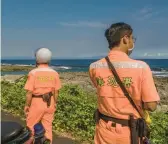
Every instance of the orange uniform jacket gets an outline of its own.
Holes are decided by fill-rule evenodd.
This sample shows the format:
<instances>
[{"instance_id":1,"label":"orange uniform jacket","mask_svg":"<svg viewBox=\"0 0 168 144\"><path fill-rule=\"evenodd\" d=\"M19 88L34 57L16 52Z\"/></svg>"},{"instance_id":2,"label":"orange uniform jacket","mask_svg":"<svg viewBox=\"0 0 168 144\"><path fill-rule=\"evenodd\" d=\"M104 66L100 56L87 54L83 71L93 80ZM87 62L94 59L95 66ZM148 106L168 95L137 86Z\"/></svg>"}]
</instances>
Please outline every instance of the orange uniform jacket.
<instances>
[{"instance_id":1,"label":"orange uniform jacket","mask_svg":"<svg viewBox=\"0 0 168 144\"><path fill-rule=\"evenodd\" d=\"M98 108L100 112L106 115L117 118L122 119L129 119L129 115L130 113L134 114L134 118L138 118L140 117L137 111L133 107L123 93L121 89L117 83L113 75L106 62L105 58L97 61L91 64L89 71L90 77L94 85L97 89L98 99ZM156 90L153 79L151 71L149 67L145 62L131 59L124 53L120 51L111 51L108 56L110 60L113 64L119 76L129 93L132 98L141 109L142 107L142 102L146 102L159 101L160 99ZM105 123L104 121L100 120L96 127L95 140L95 144L130 144L130 132L128 127L123 127L119 124L116 125L116 127L111 127L111 122Z\"/></svg>"},{"instance_id":2,"label":"orange uniform jacket","mask_svg":"<svg viewBox=\"0 0 168 144\"><path fill-rule=\"evenodd\" d=\"M52 91L58 90L61 88L61 84L58 73L52 69L47 66L49 65L45 65L41 64L38 68L36 68L29 72L28 77L28 79L25 85L25 89L32 92L35 95L40 95L51 92ZM41 121L46 131L46 137L52 141L52 122L54 117L55 107L54 97L52 95L51 99L51 103L50 107L47 107L47 103L42 100L42 98L32 98L32 100L30 108L26 121L27 121L27 125L32 131L33 134L34 132L34 125L40 121Z\"/></svg>"}]
</instances>

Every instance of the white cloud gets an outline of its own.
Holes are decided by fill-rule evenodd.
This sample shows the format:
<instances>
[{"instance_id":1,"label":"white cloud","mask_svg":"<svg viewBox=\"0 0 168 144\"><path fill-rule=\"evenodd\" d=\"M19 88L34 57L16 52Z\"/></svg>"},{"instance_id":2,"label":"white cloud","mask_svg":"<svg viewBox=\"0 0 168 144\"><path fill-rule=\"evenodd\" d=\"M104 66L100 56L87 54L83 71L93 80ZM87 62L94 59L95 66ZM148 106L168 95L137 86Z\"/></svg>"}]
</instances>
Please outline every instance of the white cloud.
<instances>
[{"instance_id":1,"label":"white cloud","mask_svg":"<svg viewBox=\"0 0 168 144\"><path fill-rule=\"evenodd\" d=\"M146 14L152 11L152 8L148 7L143 7L145 8L140 9L139 13L144 14Z\"/></svg>"},{"instance_id":2,"label":"white cloud","mask_svg":"<svg viewBox=\"0 0 168 144\"><path fill-rule=\"evenodd\" d=\"M78 27L85 27L100 28L106 28L109 26L106 24L104 24L100 22L95 22L83 21L79 21L77 22L71 22L73 23L69 22L60 22L59 24L63 26Z\"/></svg>"},{"instance_id":3,"label":"white cloud","mask_svg":"<svg viewBox=\"0 0 168 144\"><path fill-rule=\"evenodd\" d=\"M168 56L168 53L157 53L158 56Z\"/></svg>"},{"instance_id":4,"label":"white cloud","mask_svg":"<svg viewBox=\"0 0 168 144\"><path fill-rule=\"evenodd\" d=\"M157 12L152 12L146 13L146 14L142 16L142 20L148 19L152 17L157 15L158 14L160 13L156 11Z\"/></svg>"},{"instance_id":5,"label":"white cloud","mask_svg":"<svg viewBox=\"0 0 168 144\"><path fill-rule=\"evenodd\" d=\"M143 57L163 57L168 56L168 53L164 53L158 52L159 53L148 52L147 54L147 52L143 54Z\"/></svg>"},{"instance_id":6,"label":"white cloud","mask_svg":"<svg viewBox=\"0 0 168 144\"><path fill-rule=\"evenodd\" d=\"M144 56L147 56L148 54L149 53L144 53L143 57Z\"/></svg>"},{"instance_id":7,"label":"white cloud","mask_svg":"<svg viewBox=\"0 0 168 144\"><path fill-rule=\"evenodd\" d=\"M149 19L158 15L160 12L153 9L153 8L145 6L145 7L142 8L136 12L135 13L133 16L135 19L141 21Z\"/></svg>"}]
</instances>

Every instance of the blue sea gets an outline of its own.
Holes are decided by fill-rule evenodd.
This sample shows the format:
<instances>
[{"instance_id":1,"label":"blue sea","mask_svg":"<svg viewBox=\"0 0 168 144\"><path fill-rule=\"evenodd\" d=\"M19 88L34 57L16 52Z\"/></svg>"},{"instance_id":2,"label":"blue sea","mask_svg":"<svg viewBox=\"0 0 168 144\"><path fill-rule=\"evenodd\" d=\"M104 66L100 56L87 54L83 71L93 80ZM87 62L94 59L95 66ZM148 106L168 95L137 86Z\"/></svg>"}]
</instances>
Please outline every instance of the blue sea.
<instances>
[{"instance_id":1,"label":"blue sea","mask_svg":"<svg viewBox=\"0 0 168 144\"><path fill-rule=\"evenodd\" d=\"M87 72L90 64L93 62L97 61L97 59L56 59L51 61L51 65L56 71L61 72ZM150 67L154 75L160 77L168 77L168 59L141 59L141 60L146 62ZM35 60L26 59L24 60L19 60L2 59L1 61L1 65L23 65L21 66L35 65ZM16 72L1 72L1 75L12 74L26 74L29 72L25 71L18 71Z\"/></svg>"}]
</instances>

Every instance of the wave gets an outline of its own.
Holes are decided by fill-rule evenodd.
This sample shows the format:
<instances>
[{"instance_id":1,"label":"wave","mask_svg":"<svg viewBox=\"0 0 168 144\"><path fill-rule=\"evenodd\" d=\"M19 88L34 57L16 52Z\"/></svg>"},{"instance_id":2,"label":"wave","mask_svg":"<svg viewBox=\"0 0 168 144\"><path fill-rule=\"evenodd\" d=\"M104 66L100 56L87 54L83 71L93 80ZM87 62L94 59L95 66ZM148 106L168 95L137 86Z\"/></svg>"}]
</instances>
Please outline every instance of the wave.
<instances>
[{"instance_id":1,"label":"wave","mask_svg":"<svg viewBox=\"0 0 168 144\"><path fill-rule=\"evenodd\" d=\"M23 64L15 64L15 66L26 66L24 67L29 66L36 66L32 64L27 65Z\"/></svg>"},{"instance_id":2,"label":"wave","mask_svg":"<svg viewBox=\"0 0 168 144\"><path fill-rule=\"evenodd\" d=\"M13 64L3 63L0 65L5 66L11 66Z\"/></svg>"},{"instance_id":3,"label":"wave","mask_svg":"<svg viewBox=\"0 0 168 144\"><path fill-rule=\"evenodd\" d=\"M3 63L0 65L5 66L36 66L33 64L13 64Z\"/></svg>"},{"instance_id":4,"label":"wave","mask_svg":"<svg viewBox=\"0 0 168 144\"><path fill-rule=\"evenodd\" d=\"M67 70L72 69L72 67L64 66L51 66L53 69L57 70L64 69L62 70Z\"/></svg>"},{"instance_id":5,"label":"wave","mask_svg":"<svg viewBox=\"0 0 168 144\"><path fill-rule=\"evenodd\" d=\"M79 69L83 67L79 67L73 66L75 67L71 66L57 65L51 65L50 67L56 70L66 70L75 69ZM26 66L24 67L29 66L36 66L33 64L13 64L3 63L0 65L7 66Z\"/></svg>"},{"instance_id":6,"label":"wave","mask_svg":"<svg viewBox=\"0 0 168 144\"><path fill-rule=\"evenodd\" d=\"M153 75L157 77L168 77L168 71L152 71Z\"/></svg>"}]
</instances>

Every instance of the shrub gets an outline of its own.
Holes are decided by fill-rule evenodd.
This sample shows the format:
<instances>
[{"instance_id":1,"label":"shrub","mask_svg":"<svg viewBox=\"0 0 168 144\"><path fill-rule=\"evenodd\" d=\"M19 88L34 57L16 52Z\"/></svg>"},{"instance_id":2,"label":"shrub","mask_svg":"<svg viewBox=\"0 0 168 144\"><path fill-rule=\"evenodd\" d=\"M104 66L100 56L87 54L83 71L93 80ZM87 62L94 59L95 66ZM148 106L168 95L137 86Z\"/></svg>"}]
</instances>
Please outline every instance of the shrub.
<instances>
[{"instance_id":1,"label":"shrub","mask_svg":"<svg viewBox=\"0 0 168 144\"><path fill-rule=\"evenodd\" d=\"M94 132L94 127L95 127L93 119L93 114L96 107L96 101L95 96L90 95L82 89L77 85L65 85L60 91L57 105L57 109L55 114L55 118L53 122L53 129L57 131L65 132L69 132L74 136L78 137L82 140L92 141ZM24 89L25 81L26 77L22 79L21 79L14 84L11 84L7 82L1 82L2 89L2 109L7 110L12 113L24 117L24 114L23 107L24 109L26 91Z\"/></svg>"},{"instance_id":2,"label":"shrub","mask_svg":"<svg viewBox=\"0 0 168 144\"><path fill-rule=\"evenodd\" d=\"M87 95L84 92L78 85L67 85L63 87L60 92L59 99L55 116L55 120L53 123L56 129L61 130L65 130L72 133L75 136L82 137L83 140L92 140L94 132L94 127L93 114L96 107L95 103L93 96Z\"/></svg>"},{"instance_id":3,"label":"shrub","mask_svg":"<svg viewBox=\"0 0 168 144\"><path fill-rule=\"evenodd\" d=\"M150 129L151 127L151 138L153 143L156 144L168 144L168 113L158 112L154 113L153 112L151 119L152 117L152 123Z\"/></svg>"},{"instance_id":4,"label":"shrub","mask_svg":"<svg viewBox=\"0 0 168 144\"><path fill-rule=\"evenodd\" d=\"M53 122L53 129L57 131L64 132L69 132L74 136L86 141L86 140L91 143L93 142L93 138L94 134L95 124L93 120L93 114L96 107L96 99L95 95L92 95L85 91L77 85L73 85L69 84L64 86L63 87L60 91L58 99L57 109L55 114L55 118ZM25 84L26 78L27 77L25 77L15 82L15 84L11 84L7 82L1 82L1 95L2 93L1 102L1 106L3 110L7 110L11 113L21 115L19 116L24 117L24 113L23 110L25 102L25 97L26 93L24 89L23 89ZM153 143L154 144L166 144L167 141L168 143L168 114L162 113L164 112L161 112L157 113L152 113L151 116L153 122L151 126L152 132L151 131L151 136Z\"/></svg>"},{"instance_id":5,"label":"shrub","mask_svg":"<svg viewBox=\"0 0 168 144\"><path fill-rule=\"evenodd\" d=\"M1 105L2 109L8 110L8 111L21 116L24 116L24 112L23 110L25 102L25 98L26 92L23 88L24 88L25 80L25 78L21 79L14 84L10 84L9 82L2 81L1 84Z\"/></svg>"}]
</instances>

